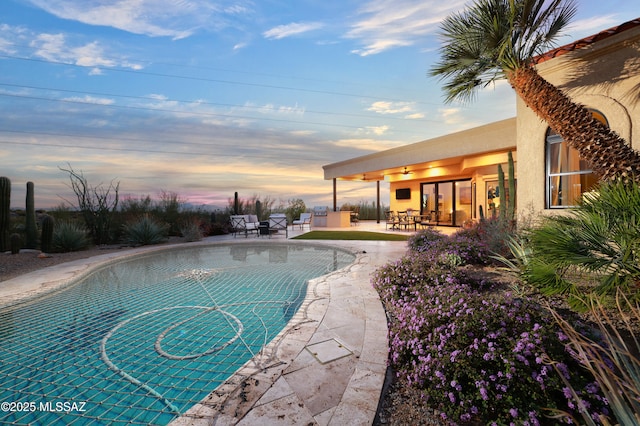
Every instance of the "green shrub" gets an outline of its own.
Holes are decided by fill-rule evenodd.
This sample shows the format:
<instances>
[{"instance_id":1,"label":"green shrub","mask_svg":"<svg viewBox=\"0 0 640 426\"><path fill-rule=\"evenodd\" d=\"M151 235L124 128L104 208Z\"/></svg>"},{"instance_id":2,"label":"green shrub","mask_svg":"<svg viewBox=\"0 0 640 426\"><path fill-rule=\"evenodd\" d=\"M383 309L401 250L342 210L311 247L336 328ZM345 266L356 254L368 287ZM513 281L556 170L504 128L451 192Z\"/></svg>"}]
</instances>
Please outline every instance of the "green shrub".
<instances>
[{"instance_id":1,"label":"green shrub","mask_svg":"<svg viewBox=\"0 0 640 426\"><path fill-rule=\"evenodd\" d=\"M159 244L167 240L168 226L157 222L146 214L136 221L125 225L123 229L126 243L136 246Z\"/></svg>"},{"instance_id":2,"label":"green shrub","mask_svg":"<svg viewBox=\"0 0 640 426\"><path fill-rule=\"evenodd\" d=\"M529 236L532 250L532 260L527 276L530 283L549 293L566 293L579 296L592 291L600 295L612 295L619 289L637 294L640 283L640 186L635 184L618 183L601 183L597 193L585 194L582 203L575 209L571 210L567 216L552 216L543 221L542 225L532 230ZM595 285L591 288L582 286L586 278L595 280Z\"/></svg>"},{"instance_id":3,"label":"green shrub","mask_svg":"<svg viewBox=\"0 0 640 426\"><path fill-rule=\"evenodd\" d=\"M84 250L90 245L90 240L89 233L85 227L73 221L62 221L57 223L53 231L52 248L54 252L68 252Z\"/></svg>"}]
</instances>

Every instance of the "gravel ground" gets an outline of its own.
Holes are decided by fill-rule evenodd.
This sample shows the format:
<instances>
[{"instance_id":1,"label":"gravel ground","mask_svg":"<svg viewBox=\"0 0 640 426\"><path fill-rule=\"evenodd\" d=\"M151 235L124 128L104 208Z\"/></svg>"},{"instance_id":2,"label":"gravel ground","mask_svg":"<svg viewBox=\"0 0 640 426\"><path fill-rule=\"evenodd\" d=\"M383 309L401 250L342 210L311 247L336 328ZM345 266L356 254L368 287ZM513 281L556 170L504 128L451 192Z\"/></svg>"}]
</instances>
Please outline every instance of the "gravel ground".
<instances>
[{"instance_id":1,"label":"gravel ground","mask_svg":"<svg viewBox=\"0 0 640 426\"><path fill-rule=\"evenodd\" d=\"M44 256L37 250L23 250L18 254L11 254L10 252L0 253L0 282L4 281L29 272L66 262L90 257L118 250L124 250L127 248L121 248L117 246L106 246L102 248L94 248L77 252L63 253L57 253Z\"/></svg>"}]
</instances>

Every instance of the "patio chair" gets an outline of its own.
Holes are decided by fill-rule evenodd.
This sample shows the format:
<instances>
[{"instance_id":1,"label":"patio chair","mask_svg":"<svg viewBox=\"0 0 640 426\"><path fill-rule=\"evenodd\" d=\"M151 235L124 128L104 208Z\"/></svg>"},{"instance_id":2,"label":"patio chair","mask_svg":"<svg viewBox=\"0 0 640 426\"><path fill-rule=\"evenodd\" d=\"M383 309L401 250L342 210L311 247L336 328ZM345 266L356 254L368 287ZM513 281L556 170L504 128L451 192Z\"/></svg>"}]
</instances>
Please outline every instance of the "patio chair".
<instances>
[{"instance_id":1,"label":"patio chair","mask_svg":"<svg viewBox=\"0 0 640 426\"><path fill-rule=\"evenodd\" d=\"M251 215L233 215L230 217L232 230L235 239L238 232L244 232L246 238L250 232L258 232L258 228L259 224L257 221L257 216Z\"/></svg>"},{"instance_id":2,"label":"patio chair","mask_svg":"<svg viewBox=\"0 0 640 426\"><path fill-rule=\"evenodd\" d=\"M288 231L287 220L286 215L282 214L274 214L269 217L269 231L275 230L276 231L285 230L285 235L288 239ZM271 231L270 234L271 237Z\"/></svg>"},{"instance_id":3,"label":"patio chair","mask_svg":"<svg viewBox=\"0 0 640 426\"><path fill-rule=\"evenodd\" d=\"M357 206L350 214L350 224L353 225L358 225L359 221L359 209Z\"/></svg>"},{"instance_id":4,"label":"patio chair","mask_svg":"<svg viewBox=\"0 0 640 426\"><path fill-rule=\"evenodd\" d=\"M406 231L411 223L412 223L410 218L406 211L399 211L397 217L397 228L399 229L403 226Z\"/></svg>"},{"instance_id":5,"label":"patio chair","mask_svg":"<svg viewBox=\"0 0 640 426\"><path fill-rule=\"evenodd\" d=\"M435 226L436 222L432 219L433 215L430 213L424 215L416 216L415 219L421 227L423 229Z\"/></svg>"},{"instance_id":6,"label":"patio chair","mask_svg":"<svg viewBox=\"0 0 640 426\"><path fill-rule=\"evenodd\" d=\"M389 228L390 225L392 230L398 229L398 219L393 211L386 211L385 213L386 225L386 229L390 229Z\"/></svg>"},{"instance_id":7,"label":"patio chair","mask_svg":"<svg viewBox=\"0 0 640 426\"><path fill-rule=\"evenodd\" d=\"M299 219L293 220L292 225L292 226L299 225L301 230L302 228L303 230L304 225L308 225L310 230L311 221L312 217L312 213L301 213Z\"/></svg>"}]
</instances>

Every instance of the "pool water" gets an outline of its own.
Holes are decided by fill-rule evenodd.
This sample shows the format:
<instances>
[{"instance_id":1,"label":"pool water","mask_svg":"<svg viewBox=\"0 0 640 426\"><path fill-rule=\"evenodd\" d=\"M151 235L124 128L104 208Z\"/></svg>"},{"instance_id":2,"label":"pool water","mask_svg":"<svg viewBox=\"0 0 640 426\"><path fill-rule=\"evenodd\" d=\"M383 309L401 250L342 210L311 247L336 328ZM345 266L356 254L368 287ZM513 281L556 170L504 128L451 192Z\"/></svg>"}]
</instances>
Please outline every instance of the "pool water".
<instances>
[{"instance_id":1,"label":"pool water","mask_svg":"<svg viewBox=\"0 0 640 426\"><path fill-rule=\"evenodd\" d=\"M172 250L134 258L101 268L62 291L0 310L0 402L14 403L0 411L0 423L20 424L166 424L200 401L233 374L281 331L305 299L308 280L342 268L353 262L355 256L335 248L287 244L248 245L236 244Z\"/></svg>"}]
</instances>

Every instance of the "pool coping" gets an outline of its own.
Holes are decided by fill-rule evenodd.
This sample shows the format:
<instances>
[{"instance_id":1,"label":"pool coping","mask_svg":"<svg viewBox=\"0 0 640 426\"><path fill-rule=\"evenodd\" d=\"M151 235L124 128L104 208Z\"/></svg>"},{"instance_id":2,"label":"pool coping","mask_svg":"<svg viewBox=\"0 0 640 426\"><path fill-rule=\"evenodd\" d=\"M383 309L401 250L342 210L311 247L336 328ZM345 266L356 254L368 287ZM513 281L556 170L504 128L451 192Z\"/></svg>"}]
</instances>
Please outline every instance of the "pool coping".
<instances>
[{"instance_id":1,"label":"pool coping","mask_svg":"<svg viewBox=\"0 0 640 426\"><path fill-rule=\"evenodd\" d=\"M320 425L373 424L387 368L388 345L386 316L378 295L371 285L371 274L379 267L402 256L406 250L406 242L354 241L326 241L270 240L266 243L258 240L237 240L209 238L199 242L150 247L106 254L70 262L23 275L3 282L0 294L4 306L16 303L25 296L29 298L61 289L83 276L111 263L131 257L169 249L222 244L291 244L331 246L349 251L356 255L355 261L345 268L309 281L306 297L301 307L284 329L255 357L248 362L223 384L179 418L172 421L170 425L250 425L279 424L286 425L315 424ZM3 298L17 288L22 288L21 297ZM318 357L317 343L326 353L324 358Z\"/></svg>"}]
</instances>

